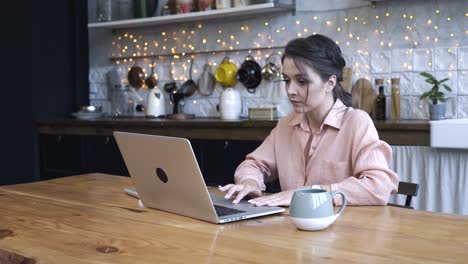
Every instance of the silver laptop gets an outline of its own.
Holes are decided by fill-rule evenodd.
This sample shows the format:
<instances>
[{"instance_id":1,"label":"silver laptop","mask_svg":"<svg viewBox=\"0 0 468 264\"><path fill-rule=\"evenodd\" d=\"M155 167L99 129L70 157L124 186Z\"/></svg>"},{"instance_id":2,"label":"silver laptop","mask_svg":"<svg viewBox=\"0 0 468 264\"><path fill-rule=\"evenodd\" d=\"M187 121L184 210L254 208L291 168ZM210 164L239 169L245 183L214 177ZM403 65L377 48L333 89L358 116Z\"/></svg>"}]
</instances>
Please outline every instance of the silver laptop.
<instances>
[{"instance_id":1,"label":"silver laptop","mask_svg":"<svg viewBox=\"0 0 468 264\"><path fill-rule=\"evenodd\" d=\"M149 135L115 131L114 136L136 189L135 196L139 196L144 206L198 219L214 223L224 223L283 212L285 209L281 207L260 207L254 206L243 200L237 204L233 204L231 200L224 199L224 197L209 193L206 186L194 154L189 140L183 138ZM126 191L131 194L131 190Z\"/></svg>"}]
</instances>

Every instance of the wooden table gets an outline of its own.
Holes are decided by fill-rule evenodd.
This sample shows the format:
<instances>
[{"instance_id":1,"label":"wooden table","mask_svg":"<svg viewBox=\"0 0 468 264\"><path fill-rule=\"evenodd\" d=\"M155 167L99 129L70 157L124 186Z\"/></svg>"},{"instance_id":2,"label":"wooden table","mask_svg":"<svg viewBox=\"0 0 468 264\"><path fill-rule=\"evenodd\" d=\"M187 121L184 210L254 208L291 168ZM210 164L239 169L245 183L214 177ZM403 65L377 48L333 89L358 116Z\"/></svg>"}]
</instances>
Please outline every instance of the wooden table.
<instances>
[{"instance_id":1,"label":"wooden table","mask_svg":"<svg viewBox=\"0 0 468 264\"><path fill-rule=\"evenodd\" d=\"M468 259L468 216L440 214L386 206L347 207L341 217L330 228L316 232L298 231L289 220L287 214L271 216L221 225L217 225L156 210L138 208L136 199L125 194L121 189L132 184L129 178L102 174L88 174L40 182L0 187L0 250L4 255L10 252L33 259L27 263L159 263L313 263L465 263Z\"/></svg>"}]
</instances>

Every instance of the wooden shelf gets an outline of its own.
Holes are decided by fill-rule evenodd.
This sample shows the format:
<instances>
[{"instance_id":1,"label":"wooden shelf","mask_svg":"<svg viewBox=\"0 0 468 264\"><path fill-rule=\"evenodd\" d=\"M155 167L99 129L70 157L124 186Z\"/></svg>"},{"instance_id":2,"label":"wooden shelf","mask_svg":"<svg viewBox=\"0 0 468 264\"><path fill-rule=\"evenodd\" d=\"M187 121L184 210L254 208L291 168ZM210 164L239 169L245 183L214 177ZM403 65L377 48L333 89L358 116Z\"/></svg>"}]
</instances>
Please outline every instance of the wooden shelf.
<instances>
[{"instance_id":1,"label":"wooden shelf","mask_svg":"<svg viewBox=\"0 0 468 264\"><path fill-rule=\"evenodd\" d=\"M294 5L289 5L274 3L263 3L265 4L260 4L216 10L212 10L197 12L164 16L160 16L144 18L133 19L104 22L88 23L88 29L102 28L109 29L115 29L132 28L168 24L173 24L198 21L209 20L220 18L239 17L250 16L250 15L289 11L294 9Z\"/></svg>"}]
</instances>

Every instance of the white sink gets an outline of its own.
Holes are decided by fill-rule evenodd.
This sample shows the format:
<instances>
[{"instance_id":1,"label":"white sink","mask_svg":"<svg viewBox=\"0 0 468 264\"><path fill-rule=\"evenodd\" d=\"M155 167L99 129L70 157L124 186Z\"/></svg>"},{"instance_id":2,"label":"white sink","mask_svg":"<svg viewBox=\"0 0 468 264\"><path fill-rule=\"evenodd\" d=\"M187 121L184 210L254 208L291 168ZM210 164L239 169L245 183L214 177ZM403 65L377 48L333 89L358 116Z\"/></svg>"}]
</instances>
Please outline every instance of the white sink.
<instances>
[{"instance_id":1,"label":"white sink","mask_svg":"<svg viewBox=\"0 0 468 264\"><path fill-rule=\"evenodd\" d=\"M468 149L468 119L448 119L444 120L430 121L430 147L449 148Z\"/></svg>"}]
</instances>

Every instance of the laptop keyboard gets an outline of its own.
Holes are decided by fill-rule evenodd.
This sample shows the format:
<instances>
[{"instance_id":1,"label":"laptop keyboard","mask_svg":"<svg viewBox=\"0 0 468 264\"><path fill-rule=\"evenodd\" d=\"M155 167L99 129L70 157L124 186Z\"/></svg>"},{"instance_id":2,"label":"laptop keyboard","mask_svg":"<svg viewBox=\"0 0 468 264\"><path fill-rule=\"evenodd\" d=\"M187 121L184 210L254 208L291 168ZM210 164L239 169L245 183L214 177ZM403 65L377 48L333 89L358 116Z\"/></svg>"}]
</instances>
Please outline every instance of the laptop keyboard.
<instances>
[{"instance_id":1,"label":"laptop keyboard","mask_svg":"<svg viewBox=\"0 0 468 264\"><path fill-rule=\"evenodd\" d=\"M246 212L244 211L235 209L219 205L214 205L216 212L218 216L223 216L235 214Z\"/></svg>"}]
</instances>

